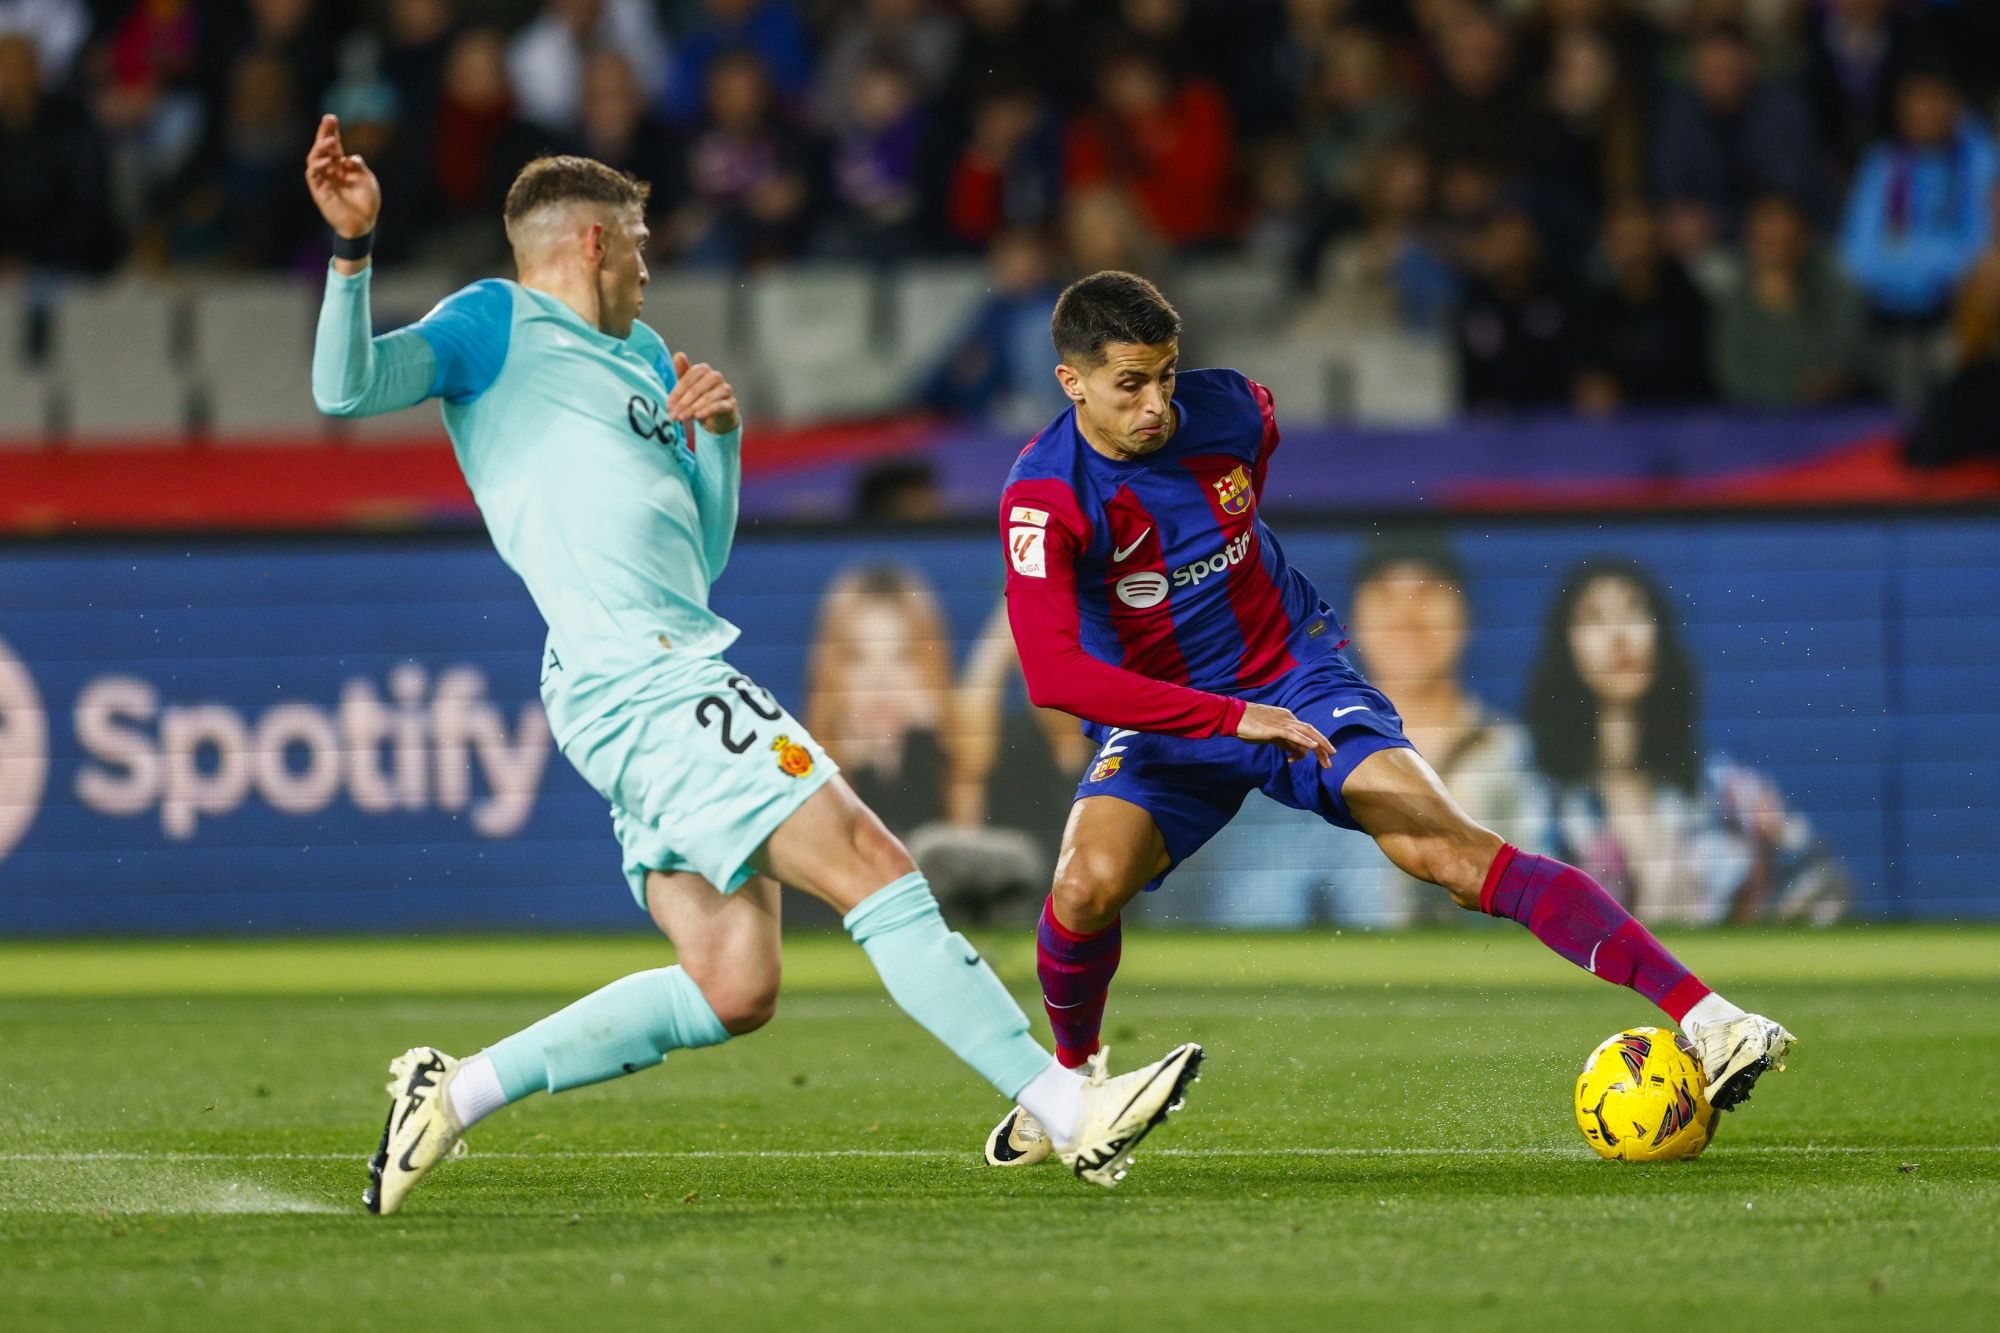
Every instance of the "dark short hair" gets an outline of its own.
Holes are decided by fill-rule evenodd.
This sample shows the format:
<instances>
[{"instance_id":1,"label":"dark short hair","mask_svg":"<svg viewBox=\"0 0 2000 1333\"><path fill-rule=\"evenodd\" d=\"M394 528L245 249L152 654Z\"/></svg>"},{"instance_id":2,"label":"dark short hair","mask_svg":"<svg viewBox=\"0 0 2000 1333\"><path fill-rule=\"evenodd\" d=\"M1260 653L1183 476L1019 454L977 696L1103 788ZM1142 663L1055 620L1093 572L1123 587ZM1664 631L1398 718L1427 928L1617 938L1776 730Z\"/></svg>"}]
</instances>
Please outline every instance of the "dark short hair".
<instances>
[{"instance_id":1,"label":"dark short hair","mask_svg":"<svg viewBox=\"0 0 2000 1333\"><path fill-rule=\"evenodd\" d=\"M1104 270L1073 282L1058 298L1051 321L1051 338L1061 359L1071 364L1092 365L1102 360L1106 344L1122 342L1151 347L1177 339L1181 332L1181 317L1153 283L1132 273Z\"/></svg>"},{"instance_id":2,"label":"dark short hair","mask_svg":"<svg viewBox=\"0 0 2000 1333\"><path fill-rule=\"evenodd\" d=\"M650 195L650 184L591 158L572 155L545 155L536 158L523 167L508 190L502 213L508 227L544 206L574 202L594 203L612 207L643 206Z\"/></svg>"},{"instance_id":3,"label":"dark short hair","mask_svg":"<svg viewBox=\"0 0 2000 1333\"><path fill-rule=\"evenodd\" d=\"M1355 591L1401 567L1413 566L1422 570L1432 579L1463 592L1467 583L1465 570L1442 533L1386 533L1369 541L1353 568L1350 587Z\"/></svg>"}]
</instances>

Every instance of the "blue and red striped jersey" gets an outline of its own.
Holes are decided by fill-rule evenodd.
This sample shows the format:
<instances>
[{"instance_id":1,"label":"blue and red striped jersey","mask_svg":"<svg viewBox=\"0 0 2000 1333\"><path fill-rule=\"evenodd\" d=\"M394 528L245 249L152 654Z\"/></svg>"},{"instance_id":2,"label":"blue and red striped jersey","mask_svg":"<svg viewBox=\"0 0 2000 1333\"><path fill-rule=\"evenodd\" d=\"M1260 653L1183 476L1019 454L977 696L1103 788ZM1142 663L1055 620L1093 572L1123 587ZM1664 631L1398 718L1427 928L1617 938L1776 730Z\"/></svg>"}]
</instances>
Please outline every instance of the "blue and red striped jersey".
<instances>
[{"instance_id":1,"label":"blue and red striped jersey","mask_svg":"<svg viewBox=\"0 0 2000 1333\"><path fill-rule=\"evenodd\" d=\"M1233 734L1245 706L1235 693L1266 684L1296 666L1290 645L1324 615L1318 592L1287 562L1277 539L1257 515L1267 468L1279 438L1271 393L1233 370L1196 370L1178 375L1173 399L1178 425L1165 446L1142 458L1121 462L1098 453L1081 437L1072 408L1031 441L1011 470L999 513L1006 549L1009 617L1032 701L1105 725L1197 737Z\"/></svg>"}]
</instances>

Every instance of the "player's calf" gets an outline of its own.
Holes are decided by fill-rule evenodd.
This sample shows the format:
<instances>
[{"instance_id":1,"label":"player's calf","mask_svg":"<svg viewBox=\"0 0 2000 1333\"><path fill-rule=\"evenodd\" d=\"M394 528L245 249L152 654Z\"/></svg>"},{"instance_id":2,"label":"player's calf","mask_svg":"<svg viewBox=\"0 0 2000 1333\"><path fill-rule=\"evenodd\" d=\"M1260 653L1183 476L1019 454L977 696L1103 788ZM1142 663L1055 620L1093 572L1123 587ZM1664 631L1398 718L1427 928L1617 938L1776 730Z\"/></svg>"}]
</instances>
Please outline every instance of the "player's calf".
<instances>
[{"instance_id":1,"label":"player's calf","mask_svg":"<svg viewBox=\"0 0 2000 1333\"><path fill-rule=\"evenodd\" d=\"M1783 1067L1782 1058L1795 1039L1780 1023L1746 1012L1709 989L1594 879L1571 865L1506 847L1496 857L1481 890L1481 910L1521 922L1553 951L1595 975L1638 992L1655 1003L1680 1026L1697 1048L1708 1082L1709 1101L1719 1110L1741 1105L1762 1073Z\"/></svg>"},{"instance_id":2,"label":"player's calf","mask_svg":"<svg viewBox=\"0 0 2000 1333\"><path fill-rule=\"evenodd\" d=\"M1740 1104L1763 1072L1779 1068L1793 1038L1780 1024L1742 1010L1711 991L1590 875L1561 861L1520 851L1466 817L1426 763L1412 750L1388 750L1362 761L1342 789L1351 811L1395 864L1414 876L1445 886L1459 905L1519 922L1554 952L1586 971L1646 996L1682 1027L1701 1055L1713 1105L1722 1110Z\"/></svg>"},{"instance_id":3,"label":"player's calf","mask_svg":"<svg viewBox=\"0 0 2000 1333\"><path fill-rule=\"evenodd\" d=\"M1443 887L1457 906L1469 910L1480 910L1480 891L1487 869L1504 844L1497 835L1467 821L1463 827L1419 834L1402 833L1379 836L1376 841L1392 862L1411 877Z\"/></svg>"},{"instance_id":4,"label":"player's calf","mask_svg":"<svg viewBox=\"0 0 2000 1333\"><path fill-rule=\"evenodd\" d=\"M1072 929L1057 918L1054 896L1046 903L1037 927L1037 972L1060 1063L1069 1068L1080 1067L1097 1050L1110 985L1122 957L1122 930L1115 916L1109 928L1092 933Z\"/></svg>"},{"instance_id":5,"label":"player's calf","mask_svg":"<svg viewBox=\"0 0 2000 1333\"><path fill-rule=\"evenodd\" d=\"M1461 809L1428 764L1412 749L1392 746L1362 760L1342 785L1341 794L1355 820L1374 840L1392 863L1414 878L1444 887L1461 908L1479 910L1481 888L1488 870L1504 844L1498 835L1480 825Z\"/></svg>"}]
</instances>

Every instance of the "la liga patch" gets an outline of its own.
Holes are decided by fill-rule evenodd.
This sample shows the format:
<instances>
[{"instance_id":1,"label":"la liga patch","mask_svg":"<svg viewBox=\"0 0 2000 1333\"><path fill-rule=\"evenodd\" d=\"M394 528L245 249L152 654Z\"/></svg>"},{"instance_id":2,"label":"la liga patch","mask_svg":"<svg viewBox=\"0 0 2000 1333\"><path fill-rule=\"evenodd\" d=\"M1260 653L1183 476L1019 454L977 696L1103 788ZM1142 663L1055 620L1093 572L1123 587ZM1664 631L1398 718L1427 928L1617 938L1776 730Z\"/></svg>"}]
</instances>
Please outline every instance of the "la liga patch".
<instances>
[{"instance_id":1,"label":"la liga patch","mask_svg":"<svg viewBox=\"0 0 2000 1333\"><path fill-rule=\"evenodd\" d=\"M1024 577L1046 578L1045 528L1037 526L1021 525L1010 528L1008 536L1009 557L1013 569Z\"/></svg>"}]
</instances>

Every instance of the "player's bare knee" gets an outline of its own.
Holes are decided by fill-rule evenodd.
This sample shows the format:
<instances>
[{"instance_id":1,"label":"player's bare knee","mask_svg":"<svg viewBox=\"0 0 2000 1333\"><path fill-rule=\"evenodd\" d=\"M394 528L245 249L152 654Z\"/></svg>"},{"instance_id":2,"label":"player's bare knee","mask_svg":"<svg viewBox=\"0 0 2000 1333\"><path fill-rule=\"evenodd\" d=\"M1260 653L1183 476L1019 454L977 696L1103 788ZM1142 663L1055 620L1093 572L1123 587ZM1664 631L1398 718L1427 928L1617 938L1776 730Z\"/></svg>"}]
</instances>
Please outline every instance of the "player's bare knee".
<instances>
[{"instance_id":1,"label":"player's bare knee","mask_svg":"<svg viewBox=\"0 0 2000 1333\"><path fill-rule=\"evenodd\" d=\"M701 992L723 1028L733 1036L743 1036L770 1022L777 1009L781 972L777 958L724 949L699 959L683 954L682 965Z\"/></svg>"},{"instance_id":2,"label":"player's bare knee","mask_svg":"<svg viewBox=\"0 0 2000 1333\"><path fill-rule=\"evenodd\" d=\"M1116 922L1130 894L1121 878L1110 869L1083 855L1073 853L1059 866L1052 888L1051 897L1059 922L1068 929L1084 933L1093 933L1107 929Z\"/></svg>"},{"instance_id":3,"label":"player's bare knee","mask_svg":"<svg viewBox=\"0 0 2000 1333\"><path fill-rule=\"evenodd\" d=\"M776 980L772 979L768 986L750 982L723 987L719 994L708 997L718 1020L732 1036L742 1036L755 1031L771 1021L777 1010L779 992Z\"/></svg>"},{"instance_id":4,"label":"player's bare knee","mask_svg":"<svg viewBox=\"0 0 2000 1333\"><path fill-rule=\"evenodd\" d=\"M719 931L678 941L681 967L694 982L722 1026L733 1036L745 1035L767 1024L776 1012L782 974L782 962L775 935L767 936L746 931Z\"/></svg>"}]
</instances>

